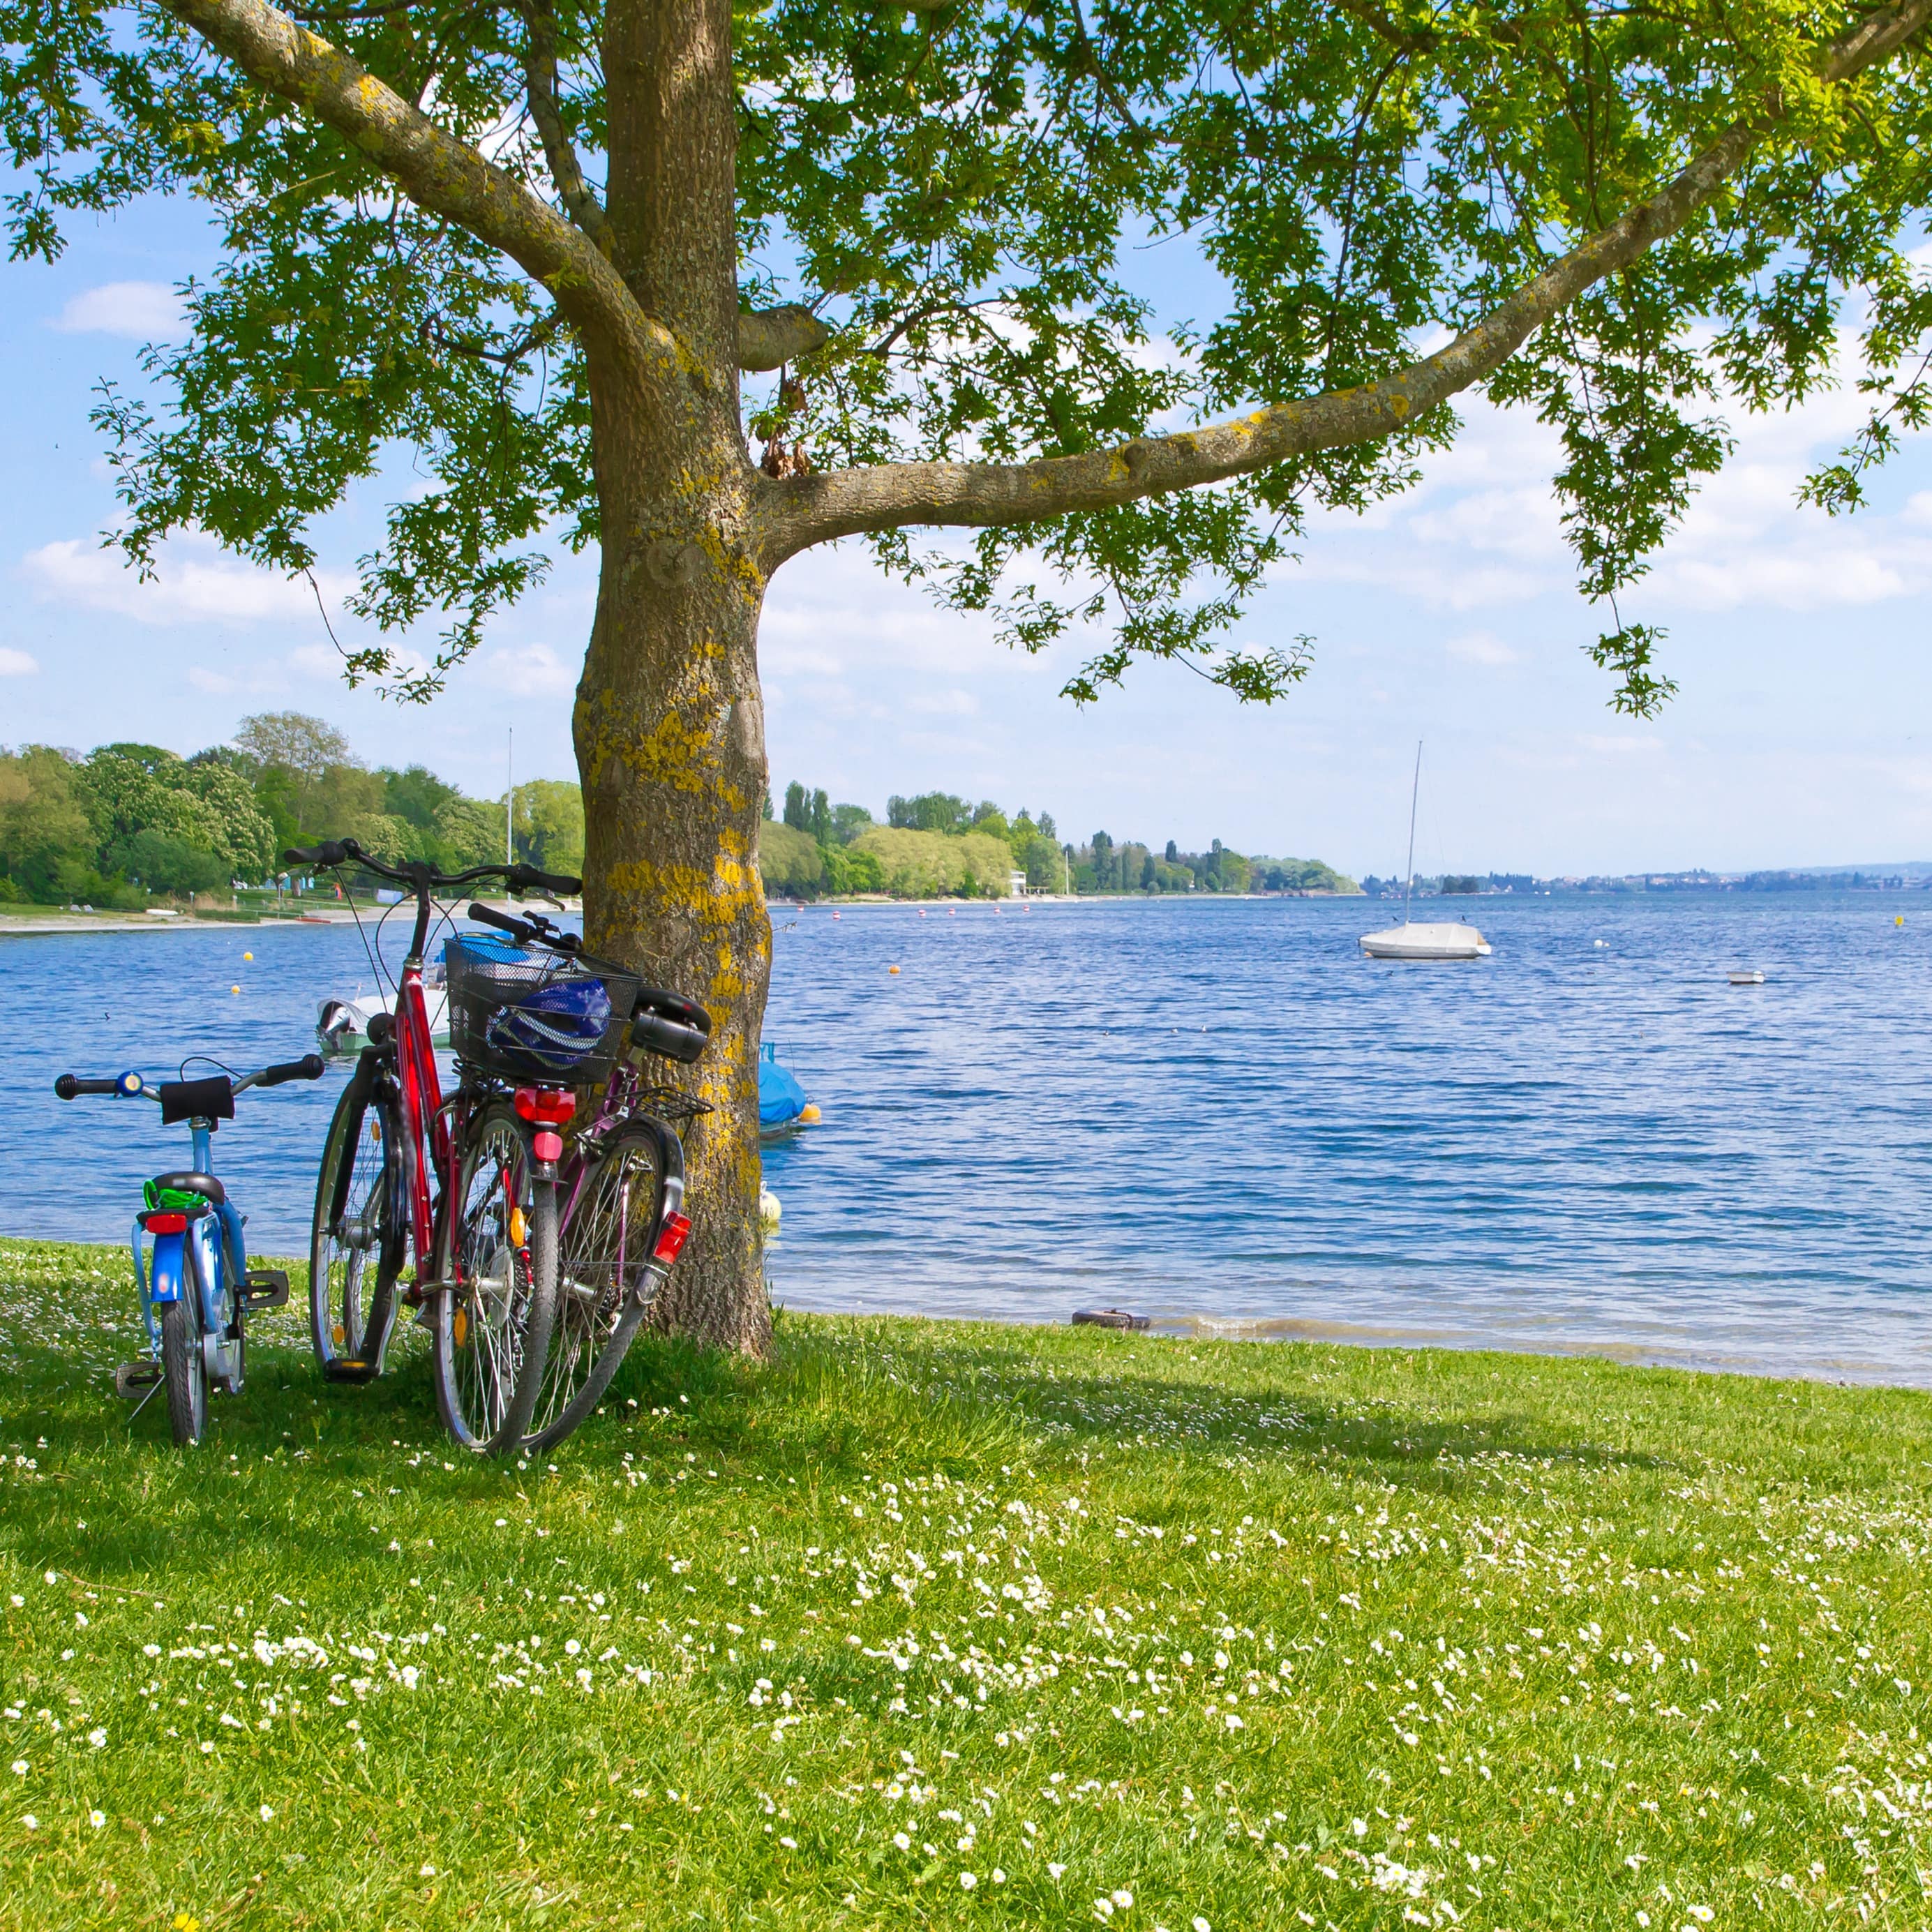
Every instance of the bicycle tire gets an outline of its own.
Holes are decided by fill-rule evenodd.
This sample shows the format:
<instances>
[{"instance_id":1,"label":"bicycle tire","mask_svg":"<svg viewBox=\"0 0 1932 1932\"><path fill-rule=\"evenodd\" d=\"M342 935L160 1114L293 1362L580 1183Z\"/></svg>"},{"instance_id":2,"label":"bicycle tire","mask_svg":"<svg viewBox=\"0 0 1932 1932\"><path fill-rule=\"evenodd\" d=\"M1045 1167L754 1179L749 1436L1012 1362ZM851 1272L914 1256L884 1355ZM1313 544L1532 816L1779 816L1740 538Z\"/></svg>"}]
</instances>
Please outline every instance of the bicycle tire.
<instances>
[{"instance_id":1,"label":"bicycle tire","mask_svg":"<svg viewBox=\"0 0 1932 1932\"><path fill-rule=\"evenodd\" d=\"M162 1304L160 1312L163 1372L170 1426L176 1444L185 1447L196 1444L206 1433L208 1394L199 1292L190 1269L177 1300Z\"/></svg>"},{"instance_id":2,"label":"bicycle tire","mask_svg":"<svg viewBox=\"0 0 1932 1932\"><path fill-rule=\"evenodd\" d=\"M406 1242L406 1202L400 1177L403 1149L400 1112L394 1096L370 1073L359 1067L340 1096L330 1124L318 1173L311 1232L309 1291L311 1344L318 1365L331 1380L366 1380L378 1372L394 1310L394 1288ZM344 1186L341 1168L345 1157L353 1162Z\"/></svg>"},{"instance_id":3,"label":"bicycle tire","mask_svg":"<svg viewBox=\"0 0 1932 1932\"><path fill-rule=\"evenodd\" d=\"M662 1150L655 1133L632 1128L616 1135L580 1188L568 1221L560 1231L556 1310L545 1372L524 1448L532 1455L546 1452L566 1438L595 1409L620 1365L656 1294L656 1282L646 1270L663 1201L665 1175Z\"/></svg>"},{"instance_id":4,"label":"bicycle tire","mask_svg":"<svg viewBox=\"0 0 1932 1932\"><path fill-rule=\"evenodd\" d=\"M507 1455L521 1448L541 1385L554 1318L557 1271L557 1211L554 1183L536 1180L529 1130L507 1105L488 1104L471 1119L458 1150L440 1286L434 1298L432 1364L439 1412L446 1430L460 1445L481 1454Z\"/></svg>"}]
</instances>

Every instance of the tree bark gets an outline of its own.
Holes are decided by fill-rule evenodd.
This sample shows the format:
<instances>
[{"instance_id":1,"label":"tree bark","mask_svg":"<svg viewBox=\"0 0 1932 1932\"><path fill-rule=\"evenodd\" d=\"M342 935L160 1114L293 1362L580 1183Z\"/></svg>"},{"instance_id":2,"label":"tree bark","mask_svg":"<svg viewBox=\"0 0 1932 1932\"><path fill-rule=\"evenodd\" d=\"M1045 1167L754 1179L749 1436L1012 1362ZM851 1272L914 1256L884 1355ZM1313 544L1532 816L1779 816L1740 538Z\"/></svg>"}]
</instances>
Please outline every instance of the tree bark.
<instances>
[{"instance_id":1,"label":"tree bark","mask_svg":"<svg viewBox=\"0 0 1932 1932\"><path fill-rule=\"evenodd\" d=\"M665 383L647 357L589 350L594 450L604 541L598 607L573 721L586 815L586 916L588 945L706 1004L713 1019L712 1042L695 1072L698 1092L716 1109L687 1132L688 1206L694 1229L653 1319L706 1343L761 1355L770 1344L758 1214L758 1045L770 968L770 935L755 842L768 781L755 644L764 588L750 512L755 480L740 422L734 185L735 124L729 0L636 0L609 8L603 56L610 101L609 223L613 261L644 312L668 328L680 347L680 376Z\"/></svg>"},{"instance_id":2,"label":"tree bark","mask_svg":"<svg viewBox=\"0 0 1932 1932\"><path fill-rule=\"evenodd\" d=\"M763 586L742 559L745 490L676 502L710 522L706 542L662 537L606 552L593 633L575 707L575 737L586 808L586 927L591 950L629 963L650 980L702 1000L713 1018L712 1042L696 1070L695 1091L716 1109L686 1132L691 1238L652 1317L656 1325L756 1356L768 1351L770 1331L758 1208L760 1180L757 1057L770 962L770 933L755 846L767 777L755 640Z\"/></svg>"}]
</instances>

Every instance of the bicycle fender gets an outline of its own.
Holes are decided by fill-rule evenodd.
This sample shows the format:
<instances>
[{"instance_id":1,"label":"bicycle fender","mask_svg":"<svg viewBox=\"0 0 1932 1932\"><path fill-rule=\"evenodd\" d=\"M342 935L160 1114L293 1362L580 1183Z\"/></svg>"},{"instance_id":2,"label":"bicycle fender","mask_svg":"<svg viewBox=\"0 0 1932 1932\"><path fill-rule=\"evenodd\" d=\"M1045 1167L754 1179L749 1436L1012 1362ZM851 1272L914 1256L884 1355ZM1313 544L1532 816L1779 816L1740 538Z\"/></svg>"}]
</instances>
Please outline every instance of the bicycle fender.
<instances>
[{"instance_id":1,"label":"bicycle fender","mask_svg":"<svg viewBox=\"0 0 1932 1932\"><path fill-rule=\"evenodd\" d=\"M176 1233L157 1235L154 1240L148 1284L148 1299L156 1304L175 1303L182 1300L185 1275L184 1258L185 1234Z\"/></svg>"}]
</instances>

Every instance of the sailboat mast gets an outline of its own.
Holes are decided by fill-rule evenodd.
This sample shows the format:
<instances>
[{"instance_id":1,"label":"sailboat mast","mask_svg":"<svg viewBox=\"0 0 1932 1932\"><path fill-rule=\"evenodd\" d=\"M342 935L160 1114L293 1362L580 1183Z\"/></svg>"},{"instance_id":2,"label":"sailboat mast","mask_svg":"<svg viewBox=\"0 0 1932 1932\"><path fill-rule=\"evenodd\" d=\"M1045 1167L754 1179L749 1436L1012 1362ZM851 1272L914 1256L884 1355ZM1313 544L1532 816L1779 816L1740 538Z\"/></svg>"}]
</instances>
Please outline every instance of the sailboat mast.
<instances>
[{"instance_id":1,"label":"sailboat mast","mask_svg":"<svg viewBox=\"0 0 1932 1932\"><path fill-rule=\"evenodd\" d=\"M1420 766L1422 753L1422 740L1418 744L1412 797L1412 817L1408 843L1408 860L1405 880L1404 925L1409 923L1410 896L1413 883L1414 850L1419 788Z\"/></svg>"},{"instance_id":2,"label":"sailboat mast","mask_svg":"<svg viewBox=\"0 0 1932 1932\"><path fill-rule=\"evenodd\" d=\"M514 728L509 727L506 746L506 865L514 864Z\"/></svg>"}]
</instances>

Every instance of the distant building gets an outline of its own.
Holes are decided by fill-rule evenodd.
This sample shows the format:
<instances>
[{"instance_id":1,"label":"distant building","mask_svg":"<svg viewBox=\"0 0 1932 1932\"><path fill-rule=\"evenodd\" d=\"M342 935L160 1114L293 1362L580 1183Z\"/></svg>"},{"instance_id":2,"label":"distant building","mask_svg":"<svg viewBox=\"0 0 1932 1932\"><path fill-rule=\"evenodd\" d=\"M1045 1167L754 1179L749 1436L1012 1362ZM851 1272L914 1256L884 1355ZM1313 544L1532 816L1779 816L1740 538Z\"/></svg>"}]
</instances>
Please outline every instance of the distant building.
<instances>
[{"instance_id":1,"label":"distant building","mask_svg":"<svg viewBox=\"0 0 1932 1932\"><path fill-rule=\"evenodd\" d=\"M1016 868L1010 872L1009 883L1010 893L1016 897L1024 897L1029 890L1027 874L1022 870Z\"/></svg>"}]
</instances>

